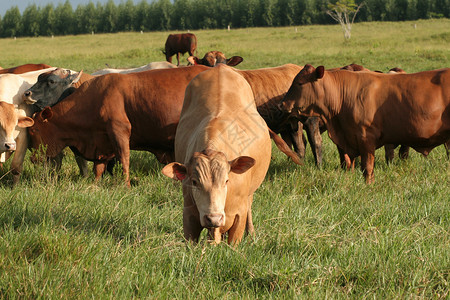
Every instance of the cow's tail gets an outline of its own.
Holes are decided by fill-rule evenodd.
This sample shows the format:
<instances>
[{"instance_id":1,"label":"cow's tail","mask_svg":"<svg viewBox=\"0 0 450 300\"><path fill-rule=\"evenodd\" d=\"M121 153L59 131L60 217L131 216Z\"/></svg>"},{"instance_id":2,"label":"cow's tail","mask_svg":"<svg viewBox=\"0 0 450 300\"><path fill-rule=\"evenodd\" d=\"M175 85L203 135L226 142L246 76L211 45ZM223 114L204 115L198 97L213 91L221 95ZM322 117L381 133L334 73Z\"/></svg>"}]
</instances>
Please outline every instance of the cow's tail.
<instances>
[{"instance_id":1,"label":"cow's tail","mask_svg":"<svg viewBox=\"0 0 450 300\"><path fill-rule=\"evenodd\" d=\"M268 129L271 137L274 141L279 150L286 154L287 156L291 158L293 162L299 165L303 165L298 155L287 145L285 141L269 128Z\"/></svg>"}]
</instances>

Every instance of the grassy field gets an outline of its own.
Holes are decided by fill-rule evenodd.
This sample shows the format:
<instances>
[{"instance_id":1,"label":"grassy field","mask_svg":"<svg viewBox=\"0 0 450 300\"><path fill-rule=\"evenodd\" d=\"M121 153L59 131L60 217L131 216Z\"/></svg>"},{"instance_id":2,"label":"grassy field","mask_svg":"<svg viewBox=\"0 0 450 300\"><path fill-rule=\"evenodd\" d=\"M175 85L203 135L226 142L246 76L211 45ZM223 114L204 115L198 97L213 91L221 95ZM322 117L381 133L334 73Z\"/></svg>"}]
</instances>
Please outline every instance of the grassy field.
<instances>
[{"instance_id":1,"label":"grassy field","mask_svg":"<svg viewBox=\"0 0 450 300\"><path fill-rule=\"evenodd\" d=\"M66 155L61 172L54 174L46 165L34 165L26 158L21 183L11 190L12 175L8 173L9 163L0 172L0 298L40 298L103 299L156 298L202 299L213 298L242 299L269 298L346 299L380 299L407 298L448 299L450 286L450 166L443 147L438 147L426 158L413 151L407 161L396 160L388 167L384 161L384 151L377 150L374 185L366 185L360 171L346 172L339 169L336 148L324 134L324 167L318 170L308 147L305 166L299 167L290 162L276 148L266 179L255 195L253 210L256 233L255 238L245 237L240 245L233 247L223 243L216 247L206 244L204 237L198 245L184 243L182 229L182 200L181 185L173 182L159 173L162 167L150 153L133 151L131 159L132 188L125 188L118 167L115 176L107 175L95 184L92 176L80 179L72 154ZM220 50L229 56L240 55L245 58L239 69L250 69L280 65L286 63L324 65L328 68L357 63L371 69L384 71L398 66L409 72L449 67L450 51L450 19L399 23L355 23L350 42L345 42L339 26L318 26L230 30L195 31L199 42L199 56L210 50ZM0 66L9 67L25 63L41 63L89 72L106 67L133 67L164 60L161 50L168 32L152 32L42 38L2 39Z\"/></svg>"}]
</instances>

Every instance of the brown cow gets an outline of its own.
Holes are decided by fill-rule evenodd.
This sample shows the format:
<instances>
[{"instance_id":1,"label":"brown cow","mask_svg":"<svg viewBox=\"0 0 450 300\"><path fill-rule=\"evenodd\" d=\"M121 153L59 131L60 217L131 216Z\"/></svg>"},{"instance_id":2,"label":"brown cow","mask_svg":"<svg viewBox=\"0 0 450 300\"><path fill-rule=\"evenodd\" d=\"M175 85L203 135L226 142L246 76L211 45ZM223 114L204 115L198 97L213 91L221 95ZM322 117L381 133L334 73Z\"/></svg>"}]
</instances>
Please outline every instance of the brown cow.
<instances>
[{"instance_id":1,"label":"brown cow","mask_svg":"<svg viewBox=\"0 0 450 300\"><path fill-rule=\"evenodd\" d=\"M267 125L257 112L254 102L252 90L246 80L231 68L225 65L220 65L196 76L188 86L175 139L175 162L164 167L162 173L169 177L183 182L184 207L183 212L183 226L185 239L197 242L202 228L208 228L211 237L219 244L223 234L228 233L228 243L237 243L241 240L247 224L249 232L253 232L251 209L254 193L263 181L269 166L271 154L271 145Z\"/></svg>"},{"instance_id":2,"label":"brown cow","mask_svg":"<svg viewBox=\"0 0 450 300\"><path fill-rule=\"evenodd\" d=\"M192 56L188 57L188 61L191 65L195 65L199 64L208 66L213 67L218 64L220 63L225 64L231 66L235 66L242 62L243 58L239 56L232 56L231 58L227 59L223 53L219 51L210 51L206 53L202 59L197 58L196 56Z\"/></svg>"},{"instance_id":3,"label":"brown cow","mask_svg":"<svg viewBox=\"0 0 450 300\"><path fill-rule=\"evenodd\" d=\"M190 56L193 56L197 48L197 39L195 35L191 33L184 33L182 34L170 34L167 39L165 45L165 51L162 52L166 55L166 60L170 63L172 63L172 56L176 54L177 56L177 67L179 64L179 59L180 53L183 54L188 52Z\"/></svg>"},{"instance_id":4,"label":"brown cow","mask_svg":"<svg viewBox=\"0 0 450 300\"><path fill-rule=\"evenodd\" d=\"M0 70L0 74L4 74L8 73L15 74L20 74L44 69L51 68L51 66L44 64L25 64L23 65L22 65L10 68Z\"/></svg>"},{"instance_id":5,"label":"brown cow","mask_svg":"<svg viewBox=\"0 0 450 300\"><path fill-rule=\"evenodd\" d=\"M450 68L409 74L387 74L367 72L351 72L344 70L328 72L321 66L316 69L310 65L306 65L302 71L298 74L280 106L286 112L310 116L319 116L326 122L330 138L352 159L361 154L361 165L367 184L374 181L374 150L386 144L400 144L409 146L426 156L434 147L447 142L450 138Z\"/></svg>"},{"instance_id":6,"label":"brown cow","mask_svg":"<svg viewBox=\"0 0 450 300\"><path fill-rule=\"evenodd\" d=\"M104 171L108 161L115 157L121 162L126 182L129 186L129 158L130 150L146 150L154 153L160 162L165 163L173 161L174 136L182 105L185 88L191 79L199 73L210 68L203 66L194 66L183 68L151 70L137 73L123 74L108 74L94 78L84 83L69 96L51 108L46 108L35 116L35 125L29 129L33 147L38 148L41 143L48 145L46 155L51 158L58 154L67 146L78 152L86 159L94 161L95 176L97 180Z\"/></svg>"},{"instance_id":7,"label":"brown cow","mask_svg":"<svg viewBox=\"0 0 450 300\"><path fill-rule=\"evenodd\" d=\"M95 77L81 71L77 73L64 69L58 68L56 69L39 75L37 82L31 87L24 92L23 99L26 104L29 104L33 112L38 112L42 110L46 107L51 107L66 97L83 83ZM75 158L80 171L80 175L84 177L88 176L87 162L81 157L75 154ZM56 170L59 170L61 166L63 157L63 151L57 156L53 160Z\"/></svg>"}]
</instances>

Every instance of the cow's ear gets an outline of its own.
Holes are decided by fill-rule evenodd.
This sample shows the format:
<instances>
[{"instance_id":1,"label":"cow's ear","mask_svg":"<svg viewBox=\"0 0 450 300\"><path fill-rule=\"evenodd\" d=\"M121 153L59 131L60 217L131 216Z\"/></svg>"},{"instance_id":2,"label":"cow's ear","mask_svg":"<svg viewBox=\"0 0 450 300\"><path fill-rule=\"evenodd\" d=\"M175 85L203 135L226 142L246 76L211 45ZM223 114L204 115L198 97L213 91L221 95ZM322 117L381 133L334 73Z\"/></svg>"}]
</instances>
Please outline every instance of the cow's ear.
<instances>
[{"instance_id":1,"label":"cow's ear","mask_svg":"<svg viewBox=\"0 0 450 300\"><path fill-rule=\"evenodd\" d=\"M187 58L188 62L192 65L196 65L200 64L200 60L196 57L195 56L191 56Z\"/></svg>"},{"instance_id":2,"label":"cow's ear","mask_svg":"<svg viewBox=\"0 0 450 300\"><path fill-rule=\"evenodd\" d=\"M243 60L243 58L239 56L234 56L226 60L226 64L229 66L235 66L242 62Z\"/></svg>"},{"instance_id":3,"label":"cow's ear","mask_svg":"<svg viewBox=\"0 0 450 300\"><path fill-rule=\"evenodd\" d=\"M22 128L25 128L30 127L34 125L34 120L32 118L28 117L19 117L18 122L18 126Z\"/></svg>"},{"instance_id":4,"label":"cow's ear","mask_svg":"<svg viewBox=\"0 0 450 300\"><path fill-rule=\"evenodd\" d=\"M246 172L249 169L254 166L256 160L251 157L247 156L241 156L229 162L231 168L230 171L237 174L241 174Z\"/></svg>"},{"instance_id":5,"label":"cow's ear","mask_svg":"<svg viewBox=\"0 0 450 300\"><path fill-rule=\"evenodd\" d=\"M175 162L168 164L163 168L161 172L166 176L175 180L177 180L181 181L185 179L187 175L187 172L186 167L182 164Z\"/></svg>"},{"instance_id":6,"label":"cow's ear","mask_svg":"<svg viewBox=\"0 0 450 300\"><path fill-rule=\"evenodd\" d=\"M73 84L77 83L80 79L82 75L83 71L82 69L81 71L70 76L71 82L72 80L71 84Z\"/></svg>"},{"instance_id":7,"label":"cow's ear","mask_svg":"<svg viewBox=\"0 0 450 300\"><path fill-rule=\"evenodd\" d=\"M42 116L43 121L47 121L51 119L53 115L52 109L50 107L46 107L41 113L41 118Z\"/></svg>"},{"instance_id":8,"label":"cow's ear","mask_svg":"<svg viewBox=\"0 0 450 300\"><path fill-rule=\"evenodd\" d=\"M318 67L317 68L315 72L316 74L316 78L319 79L323 78L325 70L324 66L320 66Z\"/></svg>"}]
</instances>

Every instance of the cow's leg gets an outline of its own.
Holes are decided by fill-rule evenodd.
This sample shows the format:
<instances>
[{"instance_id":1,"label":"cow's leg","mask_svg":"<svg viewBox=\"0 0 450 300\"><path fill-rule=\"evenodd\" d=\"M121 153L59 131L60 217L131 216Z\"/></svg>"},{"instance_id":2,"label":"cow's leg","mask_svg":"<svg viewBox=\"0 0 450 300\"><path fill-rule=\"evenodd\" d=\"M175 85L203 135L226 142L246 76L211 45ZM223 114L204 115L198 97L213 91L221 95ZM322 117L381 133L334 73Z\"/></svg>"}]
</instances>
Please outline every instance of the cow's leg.
<instances>
[{"instance_id":1,"label":"cow's leg","mask_svg":"<svg viewBox=\"0 0 450 300\"><path fill-rule=\"evenodd\" d=\"M294 140L298 138L293 136L296 135L292 132L286 131L281 131L280 134L282 138L286 143L291 150L293 148L295 152L299 155L300 160L303 161L305 154L305 148L303 143L302 142L298 143L298 142Z\"/></svg>"},{"instance_id":2,"label":"cow's leg","mask_svg":"<svg viewBox=\"0 0 450 300\"><path fill-rule=\"evenodd\" d=\"M403 160L408 158L409 156L409 148L410 148L409 146L401 145L399 152L399 158Z\"/></svg>"},{"instance_id":3,"label":"cow's leg","mask_svg":"<svg viewBox=\"0 0 450 300\"><path fill-rule=\"evenodd\" d=\"M20 176L22 172L24 159L25 159L26 152L28 148L28 138L27 133L24 129L20 129L20 131L16 139L16 148L11 165L11 171L13 175L13 186L14 186L19 182Z\"/></svg>"},{"instance_id":4,"label":"cow's leg","mask_svg":"<svg viewBox=\"0 0 450 300\"><path fill-rule=\"evenodd\" d=\"M295 123L291 123L291 127L292 131L291 133L293 144L294 151L298 154L301 159L305 158L306 147L307 141L303 133L303 123L299 121L295 121Z\"/></svg>"},{"instance_id":5,"label":"cow's leg","mask_svg":"<svg viewBox=\"0 0 450 300\"><path fill-rule=\"evenodd\" d=\"M367 184L370 184L374 182L374 172L375 152L375 147L369 148L371 147L365 147L361 154L361 169L365 178Z\"/></svg>"},{"instance_id":6,"label":"cow's leg","mask_svg":"<svg viewBox=\"0 0 450 300\"><path fill-rule=\"evenodd\" d=\"M129 170L130 148L129 142L131 133L131 125L127 119L126 114L121 120L119 116L119 120L114 120L109 124L108 129L108 134L111 140L112 145L113 145L116 157L122 165L122 168L125 179L126 185L130 187ZM125 119L128 121L123 121Z\"/></svg>"},{"instance_id":7,"label":"cow's leg","mask_svg":"<svg viewBox=\"0 0 450 300\"><path fill-rule=\"evenodd\" d=\"M448 141L444 143L444 146L446 150L447 158L448 159L450 159L450 140L448 140Z\"/></svg>"},{"instance_id":8,"label":"cow's leg","mask_svg":"<svg viewBox=\"0 0 450 300\"><path fill-rule=\"evenodd\" d=\"M385 154L385 159L387 164L389 164L393 161L395 154L395 152L394 151L397 146L392 144L386 144L385 146L384 144Z\"/></svg>"},{"instance_id":9,"label":"cow's leg","mask_svg":"<svg viewBox=\"0 0 450 300\"><path fill-rule=\"evenodd\" d=\"M231 244L239 243L242 239L245 229L247 221L247 214L236 214L235 216L233 225L231 227L228 232L228 243Z\"/></svg>"},{"instance_id":10,"label":"cow's leg","mask_svg":"<svg viewBox=\"0 0 450 300\"><path fill-rule=\"evenodd\" d=\"M246 222L246 233L252 236L254 235L254 228L252 216L252 210L253 194L249 196L248 201L247 219Z\"/></svg>"},{"instance_id":11,"label":"cow's leg","mask_svg":"<svg viewBox=\"0 0 450 300\"><path fill-rule=\"evenodd\" d=\"M208 230L208 239L214 243L219 245L222 239L222 234L220 232L220 228L211 228L209 229Z\"/></svg>"},{"instance_id":12,"label":"cow's leg","mask_svg":"<svg viewBox=\"0 0 450 300\"><path fill-rule=\"evenodd\" d=\"M93 167L93 171L95 176L95 180L98 181L100 179L104 172L106 168L107 162L105 161L95 161Z\"/></svg>"},{"instance_id":13,"label":"cow's leg","mask_svg":"<svg viewBox=\"0 0 450 300\"><path fill-rule=\"evenodd\" d=\"M88 177L89 174L88 173L89 171L88 170L87 161L82 157L76 154L75 155L75 159L78 166L80 172L80 176L84 177Z\"/></svg>"},{"instance_id":14,"label":"cow's leg","mask_svg":"<svg viewBox=\"0 0 450 300\"><path fill-rule=\"evenodd\" d=\"M180 54L178 51L176 55L177 55L177 66L179 66L179 62Z\"/></svg>"},{"instance_id":15,"label":"cow's leg","mask_svg":"<svg viewBox=\"0 0 450 300\"><path fill-rule=\"evenodd\" d=\"M319 118L315 117L310 117L306 120L305 124L305 128L307 132L308 139L313 153L316 164L320 168L322 164L322 138L320 133L319 122Z\"/></svg>"},{"instance_id":16,"label":"cow's leg","mask_svg":"<svg viewBox=\"0 0 450 300\"><path fill-rule=\"evenodd\" d=\"M55 171L58 172L60 171L62 165L62 161L65 153L61 152L60 153L55 156L56 157L49 158L49 160L51 164L52 167L54 167Z\"/></svg>"}]
</instances>

